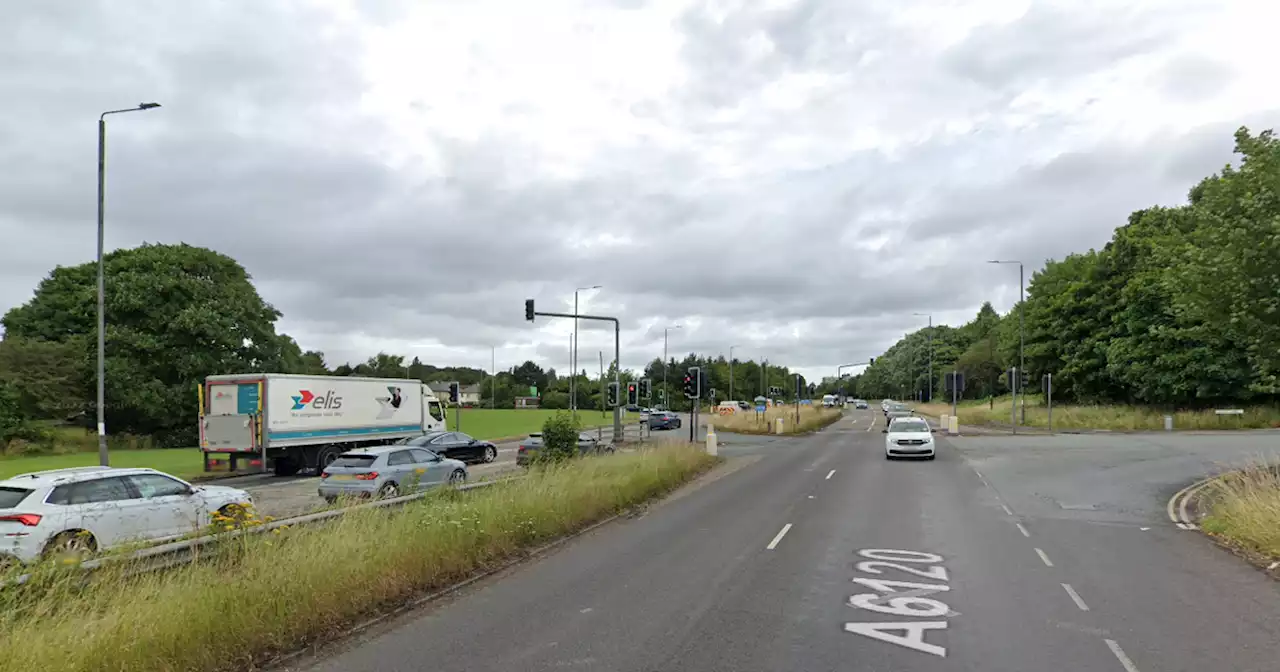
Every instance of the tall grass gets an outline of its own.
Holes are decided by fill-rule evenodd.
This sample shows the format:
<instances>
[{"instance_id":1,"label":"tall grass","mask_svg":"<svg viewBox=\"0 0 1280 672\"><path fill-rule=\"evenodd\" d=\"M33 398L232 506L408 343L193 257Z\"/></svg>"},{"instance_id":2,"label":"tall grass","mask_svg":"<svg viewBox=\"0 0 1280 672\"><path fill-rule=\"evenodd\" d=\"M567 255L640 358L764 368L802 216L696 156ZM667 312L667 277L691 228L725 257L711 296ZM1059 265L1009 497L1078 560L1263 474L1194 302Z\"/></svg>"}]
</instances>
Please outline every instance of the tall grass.
<instances>
[{"instance_id":1,"label":"tall grass","mask_svg":"<svg viewBox=\"0 0 1280 672\"><path fill-rule=\"evenodd\" d=\"M1058 429L1101 429L1118 431L1133 430L1159 430L1164 428L1164 416L1172 415L1175 429L1183 430L1238 429L1250 429L1280 427L1280 408L1273 406L1244 407L1244 415L1216 415L1213 409L1169 411L1151 407L1112 405L1055 405L1052 410L1053 428ZM1013 402L1010 397L1001 397L996 400L992 409L987 401L961 403L956 410L961 424L978 425L1010 425ZM1042 397L1028 395L1025 426L1048 428L1049 413ZM920 411L933 416L952 413L950 403L913 404Z\"/></svg>"},{"instance_id":2,"label":"tall grass","mask_svg":"<svg viewBox=\"0 0 1280 672\"><path fill-rule=\"evenodd\" d=\"M1209 504L1209 514L1202 524L1203 529L1231 540L1252 551L1280 560L1280 463L1270 465L1261 465L1241 471L1230 473L1214 481L1206 490Z\"/></svg>"},{"instance_id":3,"label":"tall grass","mask_svg":"<svg viewBox=\"0 0 1280 672\"><path fill-rule=\"evenodd\" d=\"M296 649L369 613L447 584L513 556L525 548L556 538L676 487L717 461L687 444L584 460L532 470L526 479L471 492L446 491L397 509L355 511L327 525L297 528L227 548L216 559L164 572L128 576L125 568L101 570L86 587L65 572L46 574L22 590L0 592L0 672L146 670L201 672L242 669L263 660L272 653Z\"/></svg>"},{"instance_id":4,"label":"tall grass","mask_svg":"<svg viewBox=\"0 0 1280 672\"><path fill-rule=\"evenodd\" d=\"M764 413L758 414L753 410L744 411L740 410L728 416L708 415L709 421L718 429L730 432L748 434L773 434L776 430L776 419L782 419L784 423L784 434L794 434L814 431L833 423L841 416L842 410L811 405L801 405L799 422L796 421L796 406L775 406L767 408Z\"/></svg>"}]
</instances>

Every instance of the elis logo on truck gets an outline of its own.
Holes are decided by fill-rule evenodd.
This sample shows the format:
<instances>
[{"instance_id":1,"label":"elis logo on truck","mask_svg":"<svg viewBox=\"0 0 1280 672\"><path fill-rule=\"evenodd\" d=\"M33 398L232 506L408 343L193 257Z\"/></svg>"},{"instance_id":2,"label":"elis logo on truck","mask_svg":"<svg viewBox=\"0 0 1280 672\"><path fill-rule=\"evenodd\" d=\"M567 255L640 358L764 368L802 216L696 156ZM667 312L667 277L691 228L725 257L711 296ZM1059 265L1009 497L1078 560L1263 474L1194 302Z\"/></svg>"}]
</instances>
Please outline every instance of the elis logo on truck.
<instances>
[{"instance_id":1,"label":"elis logo on truck","mask_svg":"<svg viewBox=\"0 0 1280 672\"><path fill-rule=\"evenodd\" d=\"M316 396L313 392L306 390L300 390L299 395L290 397L294 401L294 405L291 410L301 410L309 405L316 409L324 409L335 410L342 408L342 397L337 395L331 390L327 391L323 396Z\"/></svg>"}]
</instances>

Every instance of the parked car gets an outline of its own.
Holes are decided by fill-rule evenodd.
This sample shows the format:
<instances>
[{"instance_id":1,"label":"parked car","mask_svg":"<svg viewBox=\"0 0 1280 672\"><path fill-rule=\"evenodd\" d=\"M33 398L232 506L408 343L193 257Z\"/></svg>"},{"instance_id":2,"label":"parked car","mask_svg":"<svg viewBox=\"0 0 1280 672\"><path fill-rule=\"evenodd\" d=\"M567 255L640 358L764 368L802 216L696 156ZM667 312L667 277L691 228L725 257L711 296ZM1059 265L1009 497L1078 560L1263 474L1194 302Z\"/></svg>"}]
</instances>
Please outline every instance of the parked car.
<instances>
[{"instance_id":1,"label":"parked car","mask_svg":"<svg viewBox=\"0 0 1280 672\"><path fill-rule=\"evenodd\" d=\"M886 429L885 450L886 459L892 459L896 457L922 457L932 460L936 455L932 432L926 420L916 417L906 417L892 420Z\"/></svg>"},{"instance_id":2,"label":"parked car","mask_svg":"<svg viewBox=\"0 0 1280 672\"><path fill-rule=\"evenodd\" d=\"M80 467L22 474L0 482L0 563L31 563L45 556L67 553L82 557L114 546L140 541L163 541L196 532L209 525L215 512L229 512L231 505L252 505L250 493L235 488L209 485L197 486L159 471L141 468Z\"/></svg>"},{"instance_id":3,"label":"parked car","mask_svg":"<svg viewBox=\"0 0 1280 672\"><path fill-rule=\"evenodd\" d=\"M581 432L578 436L578 450L580 455L611 453L615 451L614 446L610 443L599 440L594 432ZM524 466L535 460L539 451L543 446L542 433L532 433L528 438L521 442L517 450L516 465Z\"/></svg>"},{"instance_id":4,"label":"parked car","mask_svg":"<svg viewBox=\"0 0 1280 672\"><path fill-rule=\"evenodd\" d=\"M497 458L497 446L491 442L479 440L460 432L438 431L426 433L416 438L404 440L396 445L404 445L425 448L444 457L470 463L491 463Z\"/></svg>"},{"instance_id":5,"label":"parked car","mask_svg":"<svg viewBox=\"0 0 1280 672\"><path fill-rule=\"evenodd\" d=\"M662 412L651 413L648 419L648 427L650 430L677 429L681 427L681 419L677 414L667 411L660 411Z\"/></svg>"},{"instance_id":6,"label":"parked car","mask_svg":"<svg viewBox=\"0 0 1280 672\"><path fill-rule=\"evenodd\" d=\"M375 497L385 498L398 496L446 484L461 484L467 480L466 466L462 461L444 457L428 449L403 445L368 448L341 454L322 471L318 494L331 503L344 496L368 498Z\"/></svg>"}]
</instances>

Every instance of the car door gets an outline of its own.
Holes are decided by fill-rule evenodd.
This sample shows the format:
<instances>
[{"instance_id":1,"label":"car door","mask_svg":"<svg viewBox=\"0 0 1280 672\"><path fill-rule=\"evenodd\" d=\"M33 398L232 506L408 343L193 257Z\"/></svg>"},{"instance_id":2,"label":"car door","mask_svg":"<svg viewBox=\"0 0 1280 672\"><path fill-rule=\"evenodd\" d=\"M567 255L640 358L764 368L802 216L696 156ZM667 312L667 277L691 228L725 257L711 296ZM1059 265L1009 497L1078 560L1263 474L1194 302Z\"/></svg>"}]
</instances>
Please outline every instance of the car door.
<instances>
[{"instance_id":1,"label":"car door","mask_svg":"<svg viewBox=\"0 0 1280 672\"><path fill-rule=\"evenodd\" d=\"M388 478L398 484L404 489L411 488L418 477L414 460L411 449L391 451L387 457L387 466Z\"/></svg>"},{"instance_id":2,"label":"car door","mask_svg":"<svg viewBox=\"0 0 1280 672\"><path fill-rule=\"evenodd\" d=\"M48 503L66 507L66 527L84 529L92 533L100 549L139 539L148 538L146 517L144 510L147 504L133 489L124 475L76 482L59 486L49 495Z\"/></svg>"},{"instance_id":3,"label":"car door","mask_svg":"<svg viewBox=\"0 0 1280 672\"><path fill-rule=\"evenodd\" d=\"M140 509L146 518L150 538L156 538L180 535L198 531L203 521L208 519L208 513L201 510L202 503L188 484L163 474L152 473L125 476L147 505Z\"/></svg>"},{"instance_id":4,"label":"car door","mask_svg":"<svg viewBox=\"0 0 1280 672\"><path fill-rule=\"evenodd\" d=\"M458 459L456 453L457 449L453 443L454 432L447 432L434 437L425 447L431 451L443 457Z\"/></svg>"},{"instance_id":5,"label":"car door","mask_svg":"<svg viewBox=\"0 0 1280 672\"><path fill-rule=\"evenodd\" d=\"M414 468L419 480L419 489L425 489L438 485L446 480L448 476L441 457L426 449L416 448L411 450L414 460Z\"/></svg>"},{"instance_id":6,"label":"car door","mask_svg":"<svg viewBox=\"0 0 1280 672\"><path fill-rule=\"evenodd\" d=\"M467 462L479 460L482 456L483 447L481 443L469 435L459 432L453 433L455 450L453 457Z\"/></svg>"}]
</instances>

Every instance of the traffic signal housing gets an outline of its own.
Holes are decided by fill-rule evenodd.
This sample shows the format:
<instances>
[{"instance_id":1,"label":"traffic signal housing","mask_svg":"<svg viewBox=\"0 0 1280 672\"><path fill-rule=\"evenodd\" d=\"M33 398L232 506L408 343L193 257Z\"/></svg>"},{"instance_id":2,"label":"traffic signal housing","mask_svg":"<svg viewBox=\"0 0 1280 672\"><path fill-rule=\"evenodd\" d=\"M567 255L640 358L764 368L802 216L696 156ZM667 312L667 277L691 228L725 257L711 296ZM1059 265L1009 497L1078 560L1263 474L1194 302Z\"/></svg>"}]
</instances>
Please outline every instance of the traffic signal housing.
<instances>
[{"instance_id":1,"label":"traffic signal housing","mask_svg":"<svg viewBox=\"0 0 1280 672\"><path fill-rule=\"evenodd\" d=\"M701 374L700 367L690 367L685 375L683 389L685 397L691 399L696 399L700 397L700 378Z\"/></svg>"},{"instance_id":2,"label":"traffic signal housing","mask_svg":"<svg viewBox=\"0 0 1280 672\"><path fill-rule=\"evenodd\" d=\"M610 382L608 388L608 407L614 407L618 406L619 388L619 383L615 382Z\"/></svg>"},{"instance_id":3,"label":"traffic signal housing","mask_svg":"<svg viewBox=\"0 0 1280 672\"><path fill-rule=\"evenodd\" d=\"M534 321L535 317L535 304L533 299L527 299L525 302L525 313L527 321Z\"/></svg>"},{"instance_id":4,"label":"traffic signal housing","mask_svg":"<svg viewBox=\"0 0 1280 672\"><path fill-rule=\"evenodd\" d=\"M460 397L459 393L460 389L459 383L455 382L451 382L449 385L449 401L454 404L458 403Z\"/></svg>"},{"instance_id":5,"label":"traffic signal housing","mask_svg":"<svg viewBox=\"0 0 1280 672\"><path fill-rule=\"evenodd\" d=\"M637 405L638 403L639 390L638 383L634 382L630 382L627 386L627 405Z\"/></svg>"},{"instance_id":6,"label":"traffic signal housing","mask_svg":"<svg viewBox=\"0 0 1280 672\"><path fill-rule=\"evenodd\" d=\"M651 394L650 383L649 379L645 378L639 381L639 396L643 399L649 399Z\"/></svg>"}]
</instances>

